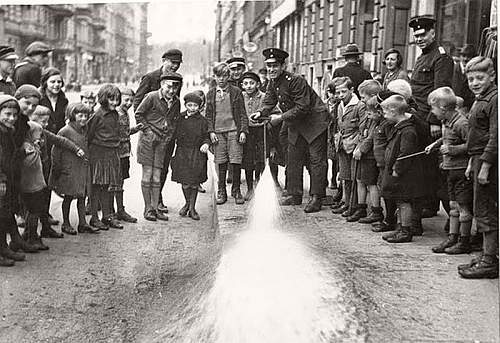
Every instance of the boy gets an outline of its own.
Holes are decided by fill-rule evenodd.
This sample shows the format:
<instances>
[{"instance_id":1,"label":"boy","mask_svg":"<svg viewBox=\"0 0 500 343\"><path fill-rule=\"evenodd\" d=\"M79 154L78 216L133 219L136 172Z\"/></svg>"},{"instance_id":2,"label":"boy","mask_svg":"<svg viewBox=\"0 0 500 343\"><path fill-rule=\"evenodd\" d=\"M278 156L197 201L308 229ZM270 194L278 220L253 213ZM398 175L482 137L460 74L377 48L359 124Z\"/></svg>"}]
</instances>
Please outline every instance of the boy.
<instances>
[{"instance_id":1,"label":"boy","mask_svg":"<svg viewBox=\"0 0 500 343\"><path fill-rule=\"evenodd\" d=\"M241 167L243 152L243 145L246 141L246 137L248 133L248 118L246 113L244 100L241 90L237 87L229 84L229 78L230 72L227 64L222 63L213 68L213 70L217 83L216 88L211 89L207 94L206 117L209 124L208 128L211 141L214 146L215 162L218 167L218 187L217 204L221 205L227 201L226 182L226 176L229 163L229 168L233 170L233 175L238 176L241 174ZM233 181L231 195L234 197L236 204L244 204L244 199L241 194L239 177L235 177Z\"/></svg>"},{"instance_id":2,"label":"boy","mask_svg":"<svg viewBox=\"0 0 500 343\"><path fill-rule=\"evenodd\" d=\"M483 252L480 258L472 260L469 264L458 266L459 274L465 278L498 278L498 188L497 182L498 178L498 100L495 71L493 61L489 58L479 56L471 59L467 64L465 69L469 87L474 94L476 99L470 111L469 124L470 129L467 141L467 150L469 159L465 175L472 180L474 196L474 217L476 221L478 232L483 233Z\"/></svg>"},{"instance_id":3,"label":"boy","mask_svg":"<svg viewBox=\"0 0 500 343\"><path fill-rule=\"evenodd\" d=\"M332 212L347 217L354 213L354 207L350 208L351 196L356 196L351 193L352 183L355 176L351 174L352 155L359 137L359 126L363 118L365 107L354 92L353 83L349 77L338 77L333 80L335 87L335 95L340 100L337 106L337 131L334 138L339 164L339 179L342 183L343 192L342 201Z\"/></svg>"},{"instance_id":4,"label":"boy","mask_svg":"<svg viewBox=\"0 0 500 343\"><path fill-rule=\"evenodd\" d=\"M470 252L470 238L472 222L472 201L473 191L472 182L465 177L465 172L468 162L468 157L466 149L466 143L469 129L467 119L456 110L457 103L455 95L452 89L448 87L440 87L429 94L428 101L432 112L442 123L443 137L426 147L426 152L429 153L438 147L442 155L442 169L447 173L447 184L450 210L449 214L450 218L449 233L448 238L437 246L433 247L432 251L436 253L461 254Z\"/></svg>"},{"instance_id":5,"label":"boy","mask_svg":"<svg viewBox=\"0 0 500 343\"><path fill-rule=\"evenodd\" d=\"M93 114L96 103L96 95L91 91L85 91L80 94L81 103L89 108L92 112Z\"/></svg>"},{"instance_id":6,"label":"boy","mask_svg":"<svg viewBox=\"0 0 500 343\"><path fill-rule=\"evenodd\" d=\"M247 186L247 192L244 199L248 202L253 196L253 181L258 181L264 169L265 162L264 153L264 123L249 119L249 133L243 149L243 163L245 171L245 175ZM259 76L252 72L245 72L241 78L241 84L244 91L243 96L247 113L255 113L261 106L262 100L265 94L258 89L260 82Z\"/></svg>"},{"instance_id":7,"label":"boy","mask_svg":"<svg viewBox=\"0 0 500 343\"><path fill-rule=\"evenodd\" d=\"M143 126L139 139L137 149L137 160L142 166L142 177L141 186L145 205L144 214L145 219L151 221L162 220L167 222L168 218L158 207L161 189L161 175L167 153L172 154L167 149L170 144L176 128L176 122L180 115L180 102L177 95L182 83L182 75L175 72L167 71L160 76L160 89L148 93L141 102L137 108L135 115L137 124Z\"/></svg>"},{"instance_id":8,"label":"boy","mask_svg":"<svg viewBox=\"0 0 500 343\"><path fill-rule=\"evenodd\" d=\"M111 208L113 213L114 199L116 199L117 208L116 219L131 223L136 223L137 219L133 217L125 211L123 200L123 183L125 179L129 178L130 158L131 144L130 139L130 135L139 131L142 126L137 126L131 129L130 126L130 120L128 112L133 103L134 93L132 89L126 88L121 91L122 99L120 106L117 108L120 132L120 145L118 151L120 159L120 164L122 180L121 190L114 192L114 197L112 197L112 204Z\"/></svg>"},{"instance_id":9,"label":"boy","mask_svg":"<svg viewBox=\"0 0 500 343\"><path fill-rule=\"evenodd\" d=\"M413 234L411 229L412 221L412 202L416 199L420 198L425 195L425 181L422 177L423 169L422 161L418 156L410 158L405 157L419 151L418 135L416 126L411 114L407 113L409 109L408 105L404 97L400 95L392 95L382 102L381 105L385 119L394 124L394 128L388 138L388 143L385 152L385 166L382 183L382 196L386 199L391 199L396 202L398 211L398 221L400 224L396 232L383 238L390 243L398 243L411 242Z\"/></svg>"},{"instance_id":10,"label":"boy","mask_svg":"<svg viewBox=\"0 0 500 343\"><path fill-rule=\"evenodd\" d=\"M373 135L380 121L380 117L372 116L368 116L368 118L361 123L359 129L359 135L360 139L353 153L353 157L358 166L356 178L358 202L356 211L350 216L346 218L348 222L372 223L383 220L383 213L380 204L380 198L377 184L378 174L378 169L373 150ZM380 82L373 80L364 80L357 89L365 106L367 101L378 94L382 89ZM372 207L370 215L367 218L367 190L369 191L370 197L370 202Z\"/></svg>"}]
</instances>

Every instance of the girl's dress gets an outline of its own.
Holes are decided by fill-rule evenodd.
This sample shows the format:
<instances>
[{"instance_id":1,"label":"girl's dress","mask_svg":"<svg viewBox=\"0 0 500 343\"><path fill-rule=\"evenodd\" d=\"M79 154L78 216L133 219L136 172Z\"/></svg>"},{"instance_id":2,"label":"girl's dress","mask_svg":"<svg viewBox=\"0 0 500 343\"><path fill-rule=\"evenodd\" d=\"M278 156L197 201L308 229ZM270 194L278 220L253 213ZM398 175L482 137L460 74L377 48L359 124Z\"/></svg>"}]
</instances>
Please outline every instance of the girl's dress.
<instances>
[{"instance_id":1,"label":"girl's dress","mask_svg":"<svg viewBox=\"0 0 500 343\"><path fill-rule=\"evenodd\" d=\"M52 168L49 181L49 184L58 194L70 196L75 198L88 196L90 188L90 170L88 161L78 157L72 152L55 146L52 151ZM81 128L74 122L70 122L59 131L58 135L69 139L81 148L88 157L88 149L86 128Z\"/></svg>"},{"instance_id":2,"label":"girl's dress","mask_svg":"<svg viewBox=\"0 0 500 343\"><path fill-rule=\"evenodd\" d=\"M178 122L175 135L176 145L175 155L172 161L172 180L179 183L197 186L207 180L207 155L199 150L204 143L209 144L208 127L208 121L199 113L187 116L187 112L183 112Z\"/></svg>"}]
</instances>

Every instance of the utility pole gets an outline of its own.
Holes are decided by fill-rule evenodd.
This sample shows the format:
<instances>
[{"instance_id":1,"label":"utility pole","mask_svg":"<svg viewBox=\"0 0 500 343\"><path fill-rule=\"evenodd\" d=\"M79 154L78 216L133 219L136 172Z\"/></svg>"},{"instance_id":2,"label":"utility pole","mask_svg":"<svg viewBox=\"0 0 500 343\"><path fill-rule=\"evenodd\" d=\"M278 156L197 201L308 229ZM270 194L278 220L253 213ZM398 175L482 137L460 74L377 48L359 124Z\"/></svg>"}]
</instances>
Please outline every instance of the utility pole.
<instances>
[{"instance_id":1,"label":"utility pole","mask_svg":"<svg viewBox=\"0 0 500 343\"><path fill-rule=\"evenodd\" d=\"M221 23L222 15L222 4L220 0L217 3L217 61L221 61L221 54L222 44L221 40L222 32L222 21Z\"/></svg>"}]
</instances>

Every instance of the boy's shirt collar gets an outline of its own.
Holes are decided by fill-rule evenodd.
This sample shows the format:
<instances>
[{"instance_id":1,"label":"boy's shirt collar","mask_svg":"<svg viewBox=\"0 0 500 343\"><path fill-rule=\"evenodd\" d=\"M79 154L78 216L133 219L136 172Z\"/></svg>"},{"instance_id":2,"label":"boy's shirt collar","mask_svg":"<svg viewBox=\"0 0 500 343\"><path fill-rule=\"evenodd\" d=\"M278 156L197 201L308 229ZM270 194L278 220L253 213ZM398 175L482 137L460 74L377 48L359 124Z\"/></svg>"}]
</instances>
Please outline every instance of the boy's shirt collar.
<instances>
[{"instance_id":1,"label":"boy's shirt collar","mask_svg":"<svg viewBox=\"0 0 500 343\"><path fill-rule=\"evenodd\" d=\"M346 108L350 106L354 106L358 104L360 100L359 99L355 93L353 91L351 98L348 103L344 105L343 101L340 102L343 104L344 108Z\"/></svg>"}]
</instances>

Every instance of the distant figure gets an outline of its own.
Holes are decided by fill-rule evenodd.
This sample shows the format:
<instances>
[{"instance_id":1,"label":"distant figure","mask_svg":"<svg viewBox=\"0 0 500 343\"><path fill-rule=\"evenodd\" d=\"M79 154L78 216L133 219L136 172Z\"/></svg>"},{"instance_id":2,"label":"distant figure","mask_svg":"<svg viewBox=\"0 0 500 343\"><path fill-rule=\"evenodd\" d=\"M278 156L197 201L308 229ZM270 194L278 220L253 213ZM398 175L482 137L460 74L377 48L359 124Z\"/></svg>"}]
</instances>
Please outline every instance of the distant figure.
<instances>
[{"instance_id":1,"label":"distant figure","mask_svg":"<svg viewBox=\"0 0 500 343\"><path fill-rule=\"evenodd\" d=\"M342 56L345 58L346 64L342 67L335 69L333 74L333 78L338 77L343 77L347 76L351 79L355 94L359 97L359 94L357 90L358 86L365 80L372 79L370 72L362 68L360 64L359 57L362 54L356 44L348 44L342 53Z\"/></svg>"},{"instance_id":2,"label":"distant figure","mask_svg":"<svg viewBox=\"0 0 500 343\"><path fill-rule=\"evenodd\" d=\"M15 67L13 80L17 87L18 87L24 84L30 84L40 88L42 69L48 65L49 60L48 53L54 50L47 45L47 44L39 41L35 41L27 46L25 51L26 57L18 64Z\"/></svg>"},{"instance_id":3,"label":"distant figure","mask_svg":"<svg viewBox=\"0 0 500 343\"><path fill-rule=\"evenodd\" d=\"M467 44L459 50L459 62L454 64L453 75L452 88L457 96L462 97L464 101L464 106L468 111L471 107L475 99L475 96L469 88L467 79L465 73L465 67L470 60L477 54L473 45Z\"/></svg>"}]
</instances>

